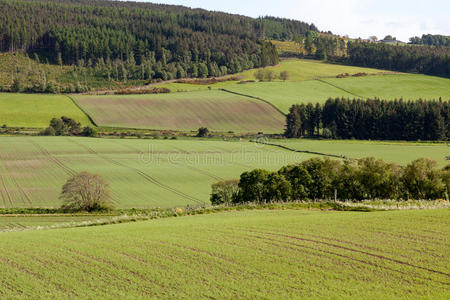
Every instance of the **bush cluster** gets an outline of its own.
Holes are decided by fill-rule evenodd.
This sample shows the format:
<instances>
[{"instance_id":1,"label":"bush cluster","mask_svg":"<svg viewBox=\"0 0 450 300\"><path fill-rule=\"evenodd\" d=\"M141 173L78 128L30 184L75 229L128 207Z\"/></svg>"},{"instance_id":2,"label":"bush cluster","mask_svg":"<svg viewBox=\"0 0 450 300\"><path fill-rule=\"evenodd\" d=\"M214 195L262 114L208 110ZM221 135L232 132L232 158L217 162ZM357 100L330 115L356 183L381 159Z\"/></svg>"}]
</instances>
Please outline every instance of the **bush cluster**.
<instances>
[{"instance_id":1,"label":"bush cluster","mask_svg":"<svg viewBox=\"0 0 450 300\"><path fill-rule=\"evenodd\" d=\"M275 172L258 169L241 174L240 180L227 181L217 183L212 186L211 202L215 205L222 204L231 204L252 202L257 203L303 200L326 200L333 199L359 201L367 199L422 200L448 199L450 188L450 165L442 169L436 167L436 162L422 158L414 161L404 167L385 162L381 159L369 158L360 159L356 162L347 161L343 162L336 160L313 158L298 164L286 166Z\"/></svg>"},{"instance_id":2,"label":"bush cluster","mask_svg":"<svg viewBox=\"0 0 450 300\"><path fill-rule=\"evenodd\" d=\"M81 128L81 124L70 118L64 116L60 118L53 118L50 122L49 126L44 130L40 132L40 135L49 136L80 136L93 137L97 136L97 132L95 128L88 126Z\"/></svg>"}]
</instances>

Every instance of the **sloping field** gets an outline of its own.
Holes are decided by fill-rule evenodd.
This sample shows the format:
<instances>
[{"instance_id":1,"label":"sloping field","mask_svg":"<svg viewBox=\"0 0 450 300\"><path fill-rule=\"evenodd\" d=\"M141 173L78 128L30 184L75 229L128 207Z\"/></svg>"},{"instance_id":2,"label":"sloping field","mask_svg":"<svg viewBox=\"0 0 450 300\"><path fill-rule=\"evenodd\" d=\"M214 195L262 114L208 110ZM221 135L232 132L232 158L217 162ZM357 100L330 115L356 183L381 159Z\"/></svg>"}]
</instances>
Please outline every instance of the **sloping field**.
<instances>
[{"instance_id":1,"label":"sloping field","mask_svg":"<svg viewBox=\"0 0 450 300\"><path fill-rule=\"evenodd\" d=\"M351 98L355 96L347 92L328 84L326 84L317 80L308 80L310 81L294 82L260 82L229 86L225 90L245 95L259 98L269 102L285 113L289 113L289 109L293 104L306 103L325 103L325 101L331 97L340 97Z\"/></svg>"},{"instance_id":2,"label":"sloping field","mask_svg":"<svg viewBox=\"0 0 450 300\"><path fill-rule=\"evenodd\" d=\"M405 142L392 142L388 141L378 142L350 140L312 140L304 139L300 140L296 139L288 140L283 140L271 140L272 143L283 145L293 149L305 151L318 152L328 154L343 156L356 159L367 157L372 157L381 158L386 161L405 165L418 158L423 157L435 160L441 168L450 162L445 159L450 155L450 146L445 144L436 144Z\"/></svg>"},{"instance_id":3,"label":"sloping field","mask_svg":"<svg viewBox=\"0 0 450 300\"><path fill-rule=\"evenodd\" d=\"M156 129L167 130L196 130L200 127L206 127L210 130L219 131L253 132L278 133L283 131L285 120L284 116L271 106L262 102L220 91L197 92L151 95L113 96L75 96L77 103L101 126Z\"/></svg>"},{"instance_id":4,"label":"sloping field","mask_svg":"<svg viewBox=\"0 0 450 300\"><path fill-rule=\"evenodd\" d=\"M61 95L39 94L20 94L0 93L0 126L4 124L11 127L30 127L43 128L48 126L52 118L57 117L66 116L74 119L84 125L89 125L90 122L87 116L74 104L70 98Z\"/></svg>"},{"instance_id":5,"label":"sloping field","mask_svg":"<svg viewBox=\"0 0 450 300\"><path fill-rule=\"evenodd\" d=\"M420 98L425 99L439 99L440 96L445 100L450 99L450 79L423 75L404 74L400 75L384 75L346 78L342 79L332 78L327 78L319 80L298 82L262 82L228 86L227 90L263 99L271 103L281 110L286 113L293 104L304 103L323 103L330 97L360 98L364 99L368 98L395 99L416 100Z\"/></svg>"},{"instance_id":6,"label":"sloping field","mask_svg":"<svg viewBox=\"0 0 450 300\"><path fill-rule=\"evenodd\" d=\"M448 237L450 233L450 210L399 211L366 213L344 212L321 212L286 210L262 211L246 211L189 217L163 219L145 222L86 228L0 233L0 283L0 298L80 298L87 299L110 298L136 298L243 299L269 298L274 299L406 299L447 299L450 282L450 266Z\"/></svg>"},{"instance_id":7,"label":"sloping field","mask_svg":"<svg viewBox=\"0 0 450 300\"><path fill-rule=\"evenodd\" d=\"M416 100L420 98L425 99L439 99L440 96L445 100L450 100L450 79L425 75L407 74L395 75L373 76L339 79L335 78L331 79L323 79L324 82L327 82L337 87L348 91L354 95L366 98L397 99L402 98L406 100Z\"/></svg>"},{"instance_id":8,"label":"sloping field","mask_svg":"<svg viewBox=\"0 0 450 300\"><path fill-rule=\"evenodd\" d=\"M390 71L386 71L378 69L348 66L327 63L315 60L297 59L282 60L279 65L265 68L265 69L274 71L278 76L281 71L287 71L290 76L289 81L300 81L317 79L318 78L335 77L340 74L346 73L353 74L360 73L377 74ZM245 79L254 79L254 73L259 69L254 69L252 70L246 71L240 74Z\"/></svg>"},{"instance_id":9,"label":"sloping field","mask_svg":"<svg viewBox=\"0 0 450 300\"><path fill-rule=\"evenodd\" d=\"M112 198L118 208L142 208L167 207L208 204L211 184L221 180L238 178L242 172L256 168L274 169L313 156L294 153L271 148L264 149L259 145L247 142L204 141L198 140L144 140L98 139L59 137L0 137L0 207L58 207L62 204L58 198L62 186L71 175L83 171L101 174L110 185Z\"/></svg>"},{"instance_id":10,"label":"sloping field","mask_svg":"<svg viewBox=\"0 0 450 300\"><path fill-rule=\"evenodd\" d=\"M83 171L101 174L111 186L112 199L118 208L142 208L167 207L209 204L210 184L223 180L239 178L242 172L258 168L276 170L282 166L317 156L308 154L290 152L276 147L245 142L202 140L146 140L98 139L59 137L0 137L0 207L58 207L62 204L58 198L62 186L70 175ZM426 157L437 160L442 167L446 164L445 157L450 155L447 145L429 145L410 143L389 143L342 141L290 141L275 141L295 149L347 156L351 158L373 156L398 163L405 164L419 157Z\"/></svg>"}]
</instances>

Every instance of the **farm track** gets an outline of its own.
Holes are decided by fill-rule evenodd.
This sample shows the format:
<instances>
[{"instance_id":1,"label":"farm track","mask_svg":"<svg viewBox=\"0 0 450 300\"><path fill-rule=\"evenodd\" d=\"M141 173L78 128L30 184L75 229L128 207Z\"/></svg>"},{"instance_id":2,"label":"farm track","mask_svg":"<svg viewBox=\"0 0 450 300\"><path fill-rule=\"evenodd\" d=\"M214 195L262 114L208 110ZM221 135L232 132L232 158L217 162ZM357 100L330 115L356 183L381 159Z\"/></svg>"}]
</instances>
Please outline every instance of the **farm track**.
<instances>
[{"instance_id":1,"label":"farm track","mask_svg":"<svg viewBox=\"0 0 450 300\"><path fill-rule=\"evenodd\" d=\"M76 174L77 172L69 167L68 167L44 148L33 140L29 140L31 144L32 144L45 156L63 170L67 175L72 176Z\"/></svg>"},{"instance_id":2,"label":"farm track","mask_svg":"<svg viewBox=\"0 0 450 300\"><path fill-rule=\"evenodd\" d=\"M9 192L3 177L0 173L0 180L2 184L6 198L9 202L12 208L13 204L12 198ZM5 208L6 206L7 208L6 203L5 199L3 198L4 200L3 200L5 204Z\"/></svg>"},{"instance_id":3,"label":"farm track","mask_svg":"<svg viewBox=\"0 0 450 300\"><path fill-rule=\"evenodd\" d=\"M178 163L172 162L177 165L186 167L198 173L216 180L219 181L223 181L224 179L208 171L204 170L201 169L189 164L183 165ZM174 147L174 149L176 149L182 153L187 154L189 154L189 152L177 147Z\"/></svg>"},{"instance_id":4,"label":"farm track","mask_svg":"<svg viewBox=\"0 0 450 300\"><path fill-rule=\"evenodd\" d=\"M76 142L71 139L70 140L78 145L83 147L89 151L90 153L94 154L115 165L124 168L134 171L136 173L147 181L167 191L171 192L188 200L196 202L198 204L204 204L204 201L184 193L176 189L166 185L158 181L158 180L142 171L134 167L128 166L113 159L100 154L87 146Z\"/></svg>"},{"instance_id":5,"label":"farm track","mask_svg":"<svg viewBox=\"0 0 450 300\"><path fill-rule=\"evenodd\" d=\"M24 199L22 199L24 203L24 204L28 204L28 205L32 206L32 201L30 197L20 185L17 181L13 176L9 176L19 192L23 195ZM10 171L7 165L5 164L4 163L4 167L8 174Z\"/></svg>"}]
</instances>

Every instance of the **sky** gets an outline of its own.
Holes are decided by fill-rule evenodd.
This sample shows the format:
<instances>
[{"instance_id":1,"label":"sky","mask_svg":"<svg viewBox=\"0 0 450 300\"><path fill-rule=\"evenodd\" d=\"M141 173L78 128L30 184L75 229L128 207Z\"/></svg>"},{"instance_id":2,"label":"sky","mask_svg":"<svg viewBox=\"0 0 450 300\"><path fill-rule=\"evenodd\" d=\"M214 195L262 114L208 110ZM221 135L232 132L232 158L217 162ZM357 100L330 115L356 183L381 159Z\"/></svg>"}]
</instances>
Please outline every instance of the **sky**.
<instances>
[{"instance_id":1,"label":"sky","mask_svg":"<svg viewBox=\"0 0 450 300\"><path fill-rule=\"evenodd\" d=\"M264 16L268 15L299 20L314 24L322 31L331 30L334 34L347 35L353 38L367 38L374 35L380 39L390 34L400 40L407 42L410 37L417 36L428 33L450 35L450 0L430 0L426 1L420 0L301 0L223 0L219 1L213 0L153 0L149 1L139 0L144 2L148 2L181 5L196 8L201 8L238 14L254 17Z\"/></svg>"}]
</instances>

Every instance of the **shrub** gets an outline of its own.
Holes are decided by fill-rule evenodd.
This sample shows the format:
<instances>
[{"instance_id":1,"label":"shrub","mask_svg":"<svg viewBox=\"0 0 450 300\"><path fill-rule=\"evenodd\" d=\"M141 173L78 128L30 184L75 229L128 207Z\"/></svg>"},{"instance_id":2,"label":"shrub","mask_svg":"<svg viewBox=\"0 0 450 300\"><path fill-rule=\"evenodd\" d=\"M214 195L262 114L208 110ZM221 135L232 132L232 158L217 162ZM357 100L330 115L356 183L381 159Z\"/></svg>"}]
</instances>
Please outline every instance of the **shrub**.
<instances>
[{"instance_id":1,"label":"shrub","mask_svg":"<svg viewBox=\"0 0 450 300\"><path fill-rule=\"evenodd\" d=\"M112 202L110 201L109 194L109 185L98 175L94 175L87 172L83 172L70 177L62 188L60 199L64 202L62 209L74 211L85 211L89 212L96 211L109 210L113 208Z\"/></svg>"},{"instance_id":2,"label":"shrub","mask_svg":"<svg viewBox=\"0 0 450 300\"><path fill-rule=\"evenodd\" d=\"M56 133L53 127L47 127L46 129L40 132L40 135L47 136L55 136Z\"/></svg>"},{"instance_id":3,"label":"shrub","mask_svg":"<svg viewBox=\"0 0 450 300\"><path fill-rule=\"evenodd\" d=\"M206 137L209 133L209 132L208 128L204 127L202 127L198 129L197 137Z\"/></svg>"},{"instance_id":4,"label":"shrub","mask_svg":"<svg viewBox=\"0 0 450 300\"><path fill-rule=\"evenodd\" d=\"M222 181L212 185L212 193L210 199L212 204L215 205L227 204L231 204L237 201L239 195L239 191L238 180L229 180L227 181Z\"/></svg>"},{"instance_id":5,"label":"shrub","mask_svg":"<svg viewBox=\"0 0 450 300\"><path fill-rule=\"evenodd\" d=\"M87 126L85 127L84 127L81 133L82 136L91 137L97 137L98 135L98 133L96 129L92 127L88 126Z\"/></svg>"}]
</instances>

